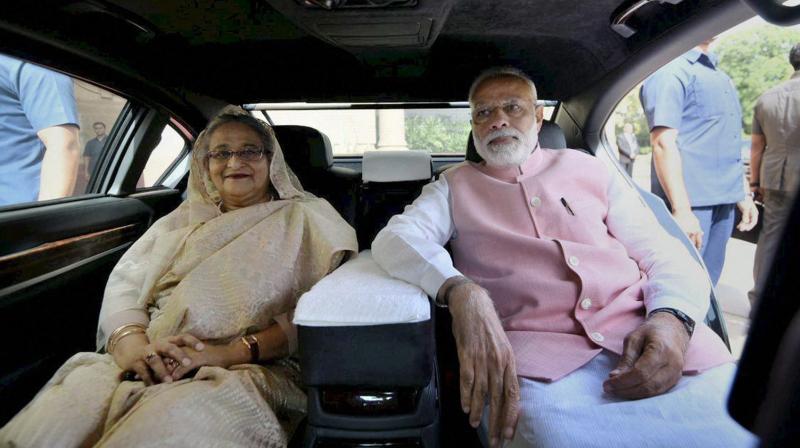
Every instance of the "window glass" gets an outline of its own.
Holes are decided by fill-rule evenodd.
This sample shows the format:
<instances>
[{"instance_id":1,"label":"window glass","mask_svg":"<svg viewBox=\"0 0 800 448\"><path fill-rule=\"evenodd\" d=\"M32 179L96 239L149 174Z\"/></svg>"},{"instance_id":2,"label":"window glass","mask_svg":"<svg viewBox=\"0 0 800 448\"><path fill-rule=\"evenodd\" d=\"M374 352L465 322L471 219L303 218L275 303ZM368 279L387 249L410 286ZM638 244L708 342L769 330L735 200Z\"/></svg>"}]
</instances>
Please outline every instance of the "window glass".
<instances>
[{"instance_id":1,"label":"window glass","mask_svg":"<svg viewBox=\"0 0 800 448\"><path fill-rule=\"evenodd\" d=\"M137 188L147 188L157 185L157 181L165 174L168 169L181 154L183 154L186 144L185 139L172 127L167 125L162 132L159 144L153 149L137 184Z\"/></svg>"},{"instance_id":2,"label":"window glass","mask_svg":"<svg viewBox=\"0 0 800 448\"><path fill-rule=\"evenodd\" d=\"M126 103L125 99L93 85L29 62L0 54L0 207L23 203L54 199L84 194L99 161L109 132Z\"/></svg>"},{"instance_id":3,"label":"window glass","mask_svg":"<svg viewBox=\"0 0 800 448\"><path fill-rule=\"evenodd\" d=\"M763 160L770 155L770 139L753 125L754 116L759 115L766 125L777 129L774 149L783 146L781 138L797 128L796 120L790 120L788 95L779 97L773 93L797 74L790 62L790 50L800 39L800 26L784 28L773 26L756 17L729 30L710 41L688 51L635 87L618 104L604 130L607 151L597 153L627 172L637 185L664 198L664 178L674 182L676 177L667 164L660 165L661 180L656 175L650 131L650 125L677 129L676 139L666 138L658 153L666 153L674 147L680 152L682 165L678 180L683 183L692 213L703 233L701 256L712 277L716 276L715 295L724 315L734 356L740 355L746 337L751 307L759 301L755 285L762 282L778 242L758 227L749 229L741 211L752 211L752 204L745 196L745 192L757 192L770 178L770 172L764 169ZM759 212L760 226L779 225L780 209L765 202ZM754 165L761 163L759 172L751 172L751 145L756 147ZM692 219L678 221L691 231ZM763 106L756 108L758 102L770 104L768 116ZM783 178L784 171L778 170L772 179Z\"/></svg>"},{"instance_id":4,"label":"window glass","mask_svg":"<svg viewBox=\"0 0 800 448\"><path fill-rule=\"evenodd\" d=\"M275 109L267 108L267 112L275 125L302 125L312 127L326 134L331 141L333 154L338 156L359 155L371 150L419 150L439 154L462 154L466 151L467 141L470 131L470 110L466 105L447 108L365 109L312 109L313 105L301 104L297 110ZM545 106L545 119L552 117L554 106ZM255 117L262 118L261 112L254 112ZM291 105L281 105L287 108Z\"/></svg>"}]
</instances>

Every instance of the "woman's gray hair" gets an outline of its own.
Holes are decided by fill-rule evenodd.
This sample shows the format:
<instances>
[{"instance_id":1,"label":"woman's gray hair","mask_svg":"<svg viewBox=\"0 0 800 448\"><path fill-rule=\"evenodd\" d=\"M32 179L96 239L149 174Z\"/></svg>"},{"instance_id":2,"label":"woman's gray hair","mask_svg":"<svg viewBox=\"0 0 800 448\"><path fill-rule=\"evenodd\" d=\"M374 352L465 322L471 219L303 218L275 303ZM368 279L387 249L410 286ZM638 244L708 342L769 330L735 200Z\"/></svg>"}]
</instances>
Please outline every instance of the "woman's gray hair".
<instances>
[{"instance_id":1,"label":"woman's gray hair","mask_svg":"<svg viewBox=\"0 0 800 448\"><path fill-rule=\"evenodd\" d=\"M521 70L514 67L507 66L503 67L496 67L490 68L480 73L477 78L473 81L469 90L468 99L469 103L472 104L475 92L480 85L489 80L500 78L513 77L521 80L529 84L534 102L537 100L538 96L535 85L531 78Z\"/></svg>"},{"instance_id":2,"label":"woman's gray hair","mask_svg":"<svg viewBox=\"0 0 800 448\"><path fill-rule=\"evenodd\" d=\"M272 127L254 117L242 108L237 106L226 106L211 119L204 130L198 138L195 150L199 150L201 154L206 155L209 149L210 138L214 131L221 126L228 123L240 123L246 125L258 134L265 152L268 156L274 153L276 139Z\"/></svg>"}]
</instances>

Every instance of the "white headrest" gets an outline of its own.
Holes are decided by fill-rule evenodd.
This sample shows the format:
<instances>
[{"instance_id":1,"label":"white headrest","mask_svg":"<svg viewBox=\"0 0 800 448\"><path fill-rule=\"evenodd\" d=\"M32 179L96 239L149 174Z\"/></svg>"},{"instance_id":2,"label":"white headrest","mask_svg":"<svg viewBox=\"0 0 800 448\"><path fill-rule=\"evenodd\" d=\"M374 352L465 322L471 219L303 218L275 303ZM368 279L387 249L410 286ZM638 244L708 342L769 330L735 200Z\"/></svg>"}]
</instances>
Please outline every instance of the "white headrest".
<instances>
[{"instance_id":1,"label":"white headrest","mask_svg":"<svg viewBox=\"0 0 800 448\"><path fill-rule=\"evenodd\" d=\"M403 150L399 151L368 151L364 153L362 160L362 182L393 182L423 180L430 180L432 176L431 154L425 151Z\"/></svg>"}]
</instances>

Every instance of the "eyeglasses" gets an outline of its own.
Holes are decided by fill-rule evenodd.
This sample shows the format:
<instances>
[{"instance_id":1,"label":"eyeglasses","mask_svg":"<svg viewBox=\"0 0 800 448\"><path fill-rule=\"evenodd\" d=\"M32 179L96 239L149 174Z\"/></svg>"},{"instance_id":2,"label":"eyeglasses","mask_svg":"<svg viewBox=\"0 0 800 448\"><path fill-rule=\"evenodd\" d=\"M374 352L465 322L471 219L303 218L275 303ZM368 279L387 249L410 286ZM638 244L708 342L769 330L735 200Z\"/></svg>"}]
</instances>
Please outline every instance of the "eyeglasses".
<instances>
[{"instance_id":1,"label":"eyeglasses","mask_svg":"<svg viewBox=\"0 0 800 448\"><path fill-rule=\"evenodd\" d=\"M265 152L263 149L249 148L238 151L222 150L208 152L207 157L217 161L226 161L235 156L241 161L250 162L254 162L260 160L264 157Z\"/></svg>"},{"instance_id":2,"label":"eyeglasses","mask_svg":"<svg viewBox=\"0 0 800 448\"><path fill-rule=\"evenodd\" d=\"M522 116L531 109L529 102L527 101L512 99L513 100L504 101L499 104L478 105L477 107L473 109L472 118L475 123L482 124L490 120L491 117L497 109L502 109L505 114L510 117L515 118Z\"/></svg>"}]
</instances>

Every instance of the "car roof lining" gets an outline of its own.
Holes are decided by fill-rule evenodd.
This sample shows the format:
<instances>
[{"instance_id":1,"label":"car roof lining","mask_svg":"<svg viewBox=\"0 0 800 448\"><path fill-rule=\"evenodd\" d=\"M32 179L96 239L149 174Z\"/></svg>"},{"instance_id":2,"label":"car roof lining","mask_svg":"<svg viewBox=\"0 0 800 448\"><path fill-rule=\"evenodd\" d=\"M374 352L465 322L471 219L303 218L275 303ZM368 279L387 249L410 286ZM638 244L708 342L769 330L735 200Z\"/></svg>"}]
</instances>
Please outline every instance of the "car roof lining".
<instances>
[{"instance_id":1,"label":"car roof lining","mask_svg":"<svg viewBox=\"0 0 800 448\"><path fill-rule=\"evenodd\" d=\"M303 8L294 0L243 0L232 2L205 0L84 0L70 3L48 2L50 13L42 15L43 4L28 1L7 9L0 26L17 25L27 32L95 57L137 78L149 80L184 95L190 93L233 103L300 101L315 102L463 101L472 78L480 71L494 65L514 65L528 72L539 87L541 97L564 101L585 90L612 71L623 65L630 55L646 47L651 40L693 16L737 0L685 0L676 6L654 4L642 11L640 32L625 40L609 27L611 16L625 0L571 0L551 1L501 0L419 1L420 15L433 19L431 42L419 49L407 46L337 46L309 32L323 20L299 22L297 16L285 15L277 7ZM362 24L385 20L388 12L378 10L316 11Z\"/></svg>"},{"instance_id":2,"label":"car roof lining","mask_svg":"<svg viewBox=\"0 0 800 448\"><path fill-rule=\"evenodd\" d=\"M673 33L663 35L653 41L647 49L633 53L624 66L618 67L588 89L566 101L562 102L555 120L565 132L568 144L574 147L597 148L602 138L603 128L619 102L629 91L662 66L690 49L697 43L723 32L755 15L749 8L737 1L719 5L712 9L694 16L677 27ZM576 123L583 123L579 128Z\"/></svg>"},{"instance_id":3,"label":"car roof lining","mask_svg":"<svg viewBox=\"0 0 800 448\"><path fill-rule=\"evenodd\" d=\"M619 0L564 0L559 2L510 0L491 2L464 0L452 4L438 38L426 49L389 48L361 50L337 47L314 36L273 8L274 0L241 0L235 3L206 0L135 1L131 0L84 0L64 5L53 1L51 14L41 14L42 5L24 1L0 18L0 52L31 59L115 91L156 103L164 112L181 118L195 132L203 127L207 119L227 103L282 102L440 102L463 101L472 78L483 68L506 63L526 70L538 84L540 97L562 101L554 120L564 130L569 146L596 148L606 119L627 91L653 71L710 34L720 32L754 14L737 0L685 0L674 8L646 8L637 33L625 40L608 27L612 12L626 3ZM110 5L111 14L81 10L81 4ZM363 21L377 13L355 13Z\"/></svg>"}]
</instances>

